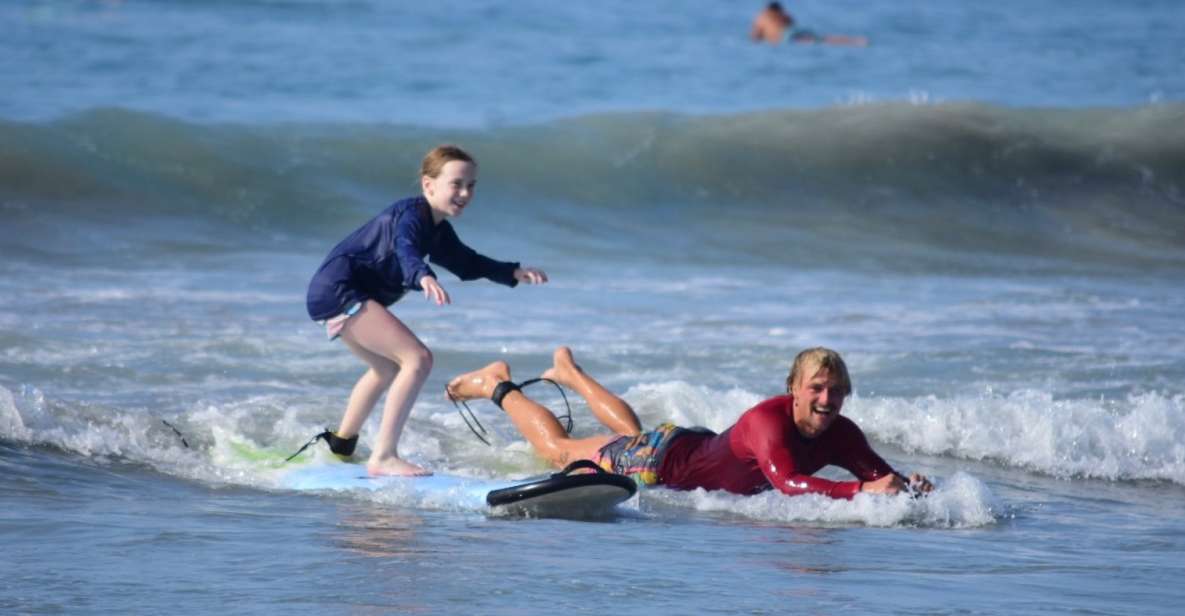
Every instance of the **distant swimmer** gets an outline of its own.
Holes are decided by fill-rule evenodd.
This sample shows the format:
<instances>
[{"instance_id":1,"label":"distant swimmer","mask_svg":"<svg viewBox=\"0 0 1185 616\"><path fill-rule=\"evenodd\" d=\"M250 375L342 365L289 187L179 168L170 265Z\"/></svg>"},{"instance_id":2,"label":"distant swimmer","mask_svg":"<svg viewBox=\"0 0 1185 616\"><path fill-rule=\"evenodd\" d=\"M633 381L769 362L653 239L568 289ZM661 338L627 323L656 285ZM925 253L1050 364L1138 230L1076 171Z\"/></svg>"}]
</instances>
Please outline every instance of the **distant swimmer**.
<instances>
[{"instance_id":1,"label":"distant swimmer","mask_svg":"<svg viewBox=\"0 0 1185 616\"><path fill-rule=\"evenodd\" d=\"M811 31L796 26L794 18L777 2L771 2L758 13L753 20L750 36L754 41L778 44L787 40L801 44L825 44L863 47L868 45L868 37L847 35L819 35Z\"/></svg>"},{"instance_id":2,"label":"distant swimmer","mask_svg":"<svg viewBox=\"0 0 1185 616\"><path fill-rule=\"evenodd\" d=\"M324 431L312 440L325 439L334 453L349 457L354 451L358 433L380 397L386 392L382 421L366 467L370 475L424 475L429 471L400 458L397 447L401 432L420 390L431 369L434 357L425 344L387 308L409 291L422 291L426 298L438 305L450 304L450 299L427 260L454 273L463 281L483 278L512 287L520 283L547 283L545 272L513 262L496 261L463 244L447 219L457 217L470 206L476 183L477 165L472 157L458 146L444 145L432 149L421 162L420 180L421 195L399 200L335 245L318 269L308 287L307 306L309 317L323 325L330 340L339 338L368 368L354 386L337 432Z\"/></svg>"},{"instance_id":3,"label":"distant swimmer","mask_svg":"<svg viewBox=\"0 0 1185 616\"><path fill-rule=\"evenodd\" d=\"M509 366L500 360L451 380L445 389L448 398L458 401L488 398L503 409L539 455L558 468L578 459L590 459L605 470L633 477L638 483L680 490L722 490L739 494L754 494L774 488L788 495L819 494L847 500L862 492L888 494L929 492L934 488L926 477L915 474L906 479L873 451L860 427L839 413L852 388L845 363L837 352L823 348L806 349L796 356L786 380L787 393L766 400L743 413L733 426L718 434L703 428L682 428L666 422L649 431L643 431L636 413L624 400L606 389L576 363L568 347L558 347L553 356L553 366L541 376L582 394L596 418L614 433L572 439L549 409L529 398L511 378ZM844 468L857 478L851 481L835 481L812 476L828 464Z\"/></svg>"}]
</instances>

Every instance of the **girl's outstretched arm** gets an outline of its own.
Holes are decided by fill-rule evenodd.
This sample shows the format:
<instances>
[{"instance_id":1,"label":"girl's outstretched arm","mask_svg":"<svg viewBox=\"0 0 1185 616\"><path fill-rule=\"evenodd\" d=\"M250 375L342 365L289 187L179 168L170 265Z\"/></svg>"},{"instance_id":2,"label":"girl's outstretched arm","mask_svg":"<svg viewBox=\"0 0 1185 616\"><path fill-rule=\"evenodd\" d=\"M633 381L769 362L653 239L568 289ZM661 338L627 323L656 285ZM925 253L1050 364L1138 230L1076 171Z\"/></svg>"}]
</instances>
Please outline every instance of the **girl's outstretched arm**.
<instances>
[{"instance_id":1,"label":"girl's outstretched arm","mask_svg":"<svg viewBox=\"0 0 1185 616\"><path fill-rule=\"evenodd\" d=\"M462 243L449 222L443 221L437 228L435 243L430 252L433 264L438 264L452 272L465 281L486 278L497 283L513 287L519 283L513 274L522 264L515 262L505 262L497 261L479 253Z\"/></svg>"}]
</instances>

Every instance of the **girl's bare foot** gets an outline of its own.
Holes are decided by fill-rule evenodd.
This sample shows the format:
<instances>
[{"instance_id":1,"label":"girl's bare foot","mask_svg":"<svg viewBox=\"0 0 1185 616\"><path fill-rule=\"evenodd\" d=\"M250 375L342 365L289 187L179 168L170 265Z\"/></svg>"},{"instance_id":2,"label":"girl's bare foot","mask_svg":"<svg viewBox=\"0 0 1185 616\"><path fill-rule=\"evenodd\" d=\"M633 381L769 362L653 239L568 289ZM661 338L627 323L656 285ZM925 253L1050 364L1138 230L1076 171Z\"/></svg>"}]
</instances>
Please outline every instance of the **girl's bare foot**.
<instances>
[{"instance_id":1,"label":"girl's bare foot","mask_svg":"<svg viewBox=\"0 0 1185 616\"><path fill-rule=\"evenodd\" d=\"M509 366L503 361L496 361L480 369L455 377L446 386L446 396L451 400L461 401L491 397L498 383L510 380L510 373Z\"/></svg>"},{"instance_id":2,"label":"girl's bare foot","mask_svg":"<svg viewBox=\"0 0 1185 616\"><path fill-rule=\"evenodd\" d=\"M374 476L427 476L433 473L429 470L396 457L388 457L379 459L371 458L367 464L367 470L369 475Z\"/></svg>"},{"instance_id":3,"label":"girl's bare foot","mask_svg":"<svg viewBox=\"0 0 1185 616\"><path fill-rule=\"evenodd\" d=\"M560 346L553 352L553 366L545 371L540 377L552 380L567 387L574 389L574 383L576 376L583 371L575 362L570 348L566 346Z\"/></svg>"}]
</instances>

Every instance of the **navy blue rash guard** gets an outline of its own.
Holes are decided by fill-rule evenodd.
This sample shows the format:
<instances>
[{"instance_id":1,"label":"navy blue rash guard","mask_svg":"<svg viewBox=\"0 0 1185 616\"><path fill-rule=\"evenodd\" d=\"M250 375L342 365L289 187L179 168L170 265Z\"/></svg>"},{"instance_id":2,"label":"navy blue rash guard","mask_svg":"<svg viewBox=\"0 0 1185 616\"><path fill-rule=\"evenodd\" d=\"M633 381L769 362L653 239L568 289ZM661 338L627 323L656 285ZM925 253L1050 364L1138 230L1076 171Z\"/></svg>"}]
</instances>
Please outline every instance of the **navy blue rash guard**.
<instances>
[{"instance_id":1,"label":"navy blue rash guard","mask_svg":"<svg viewBox=\"0 0 1185 616\"><path fill-rule=\"evenodd\" d=\"M483 278L512 287L518 285L513 273L520 264L494 260L478 253L461 242L448 220L434 226L428 201L420 195L398 201L348 236L331 251L312 278L307 294L307 310L313 321L322 321L343 313L349 306L370 299L389 307L409 290L421 290L420 281L424 275L437 276L425 261L426 257L464 280Z\"/></svg>"}]
</instances>

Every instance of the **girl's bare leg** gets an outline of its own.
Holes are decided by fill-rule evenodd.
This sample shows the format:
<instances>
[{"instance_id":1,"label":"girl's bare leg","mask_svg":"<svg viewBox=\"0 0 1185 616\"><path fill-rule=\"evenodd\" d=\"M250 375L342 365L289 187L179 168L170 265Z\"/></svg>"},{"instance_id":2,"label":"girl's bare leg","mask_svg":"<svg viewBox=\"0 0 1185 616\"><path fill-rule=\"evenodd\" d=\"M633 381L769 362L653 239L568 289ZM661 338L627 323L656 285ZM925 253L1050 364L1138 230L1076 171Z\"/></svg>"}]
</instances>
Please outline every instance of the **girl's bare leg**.
<instances>
[{"instance_id":1,"label":"girl's bare leg","mask_svg":"<svg viewBox=\"0 0 1185 616\"><path fill-rule=\"evenodd\" d=\"M595 459L601 447L615 439L618 435L602 435L580 439L570 438L551 411L526 396L520 391L511 391L502 400L502 407L510 416L516 427L531 444L539 455L557 467L563 467L573 460L584 459ZM453 400L465 400L490 398L497 384L510 379L510 370L505 362L498 361L478 370L454 378L446 387L446 394Z\"/></svg>"},{"instance_id":2,"label":"girl's bare leg","mask_svg":"<svg viewBox=\"0 0 1185 616\"><path fill-rule=\"evenodd\" d=\"M370 475L430 475L426 469L401 459L397 450L398 441L416 398L432 367L432 353L402 322L376 302L367 301L359 312L348 320L342 332L342 339L354 354L367 363L370 368L355 385L337 434L345 439L357 434L383 390L387 390L379 433L367 464Z\"/></svg>"},{"instance_id":3,"label":"girl's bare leg","mask_svg":"<svg viewBox=\"0 0 1185 616\"><path fill-rule=\"evenodd\" d=\"M622 399L605 388L576 364L570 349L564 345L557 348L553 354L553 367L543 372L542 377L550 379L581 394L598 420L619 435L636 436L642 432L638 417L630 405Z\"/></svg>"},{"instance_id":4,"label":"girl's bare leg","mask_svg":"<svg viewBox=\"0 0 1185 616\"><path fill-rule=\"evenodd\" d=\"M378 399L390 385L399 369L394 362L347 342L347 347L368 365L367 371L363 374L355 385L348 400L346 410L336 431L337 436L348 438L358 434Z\"/></svg>"}]
</instances>

